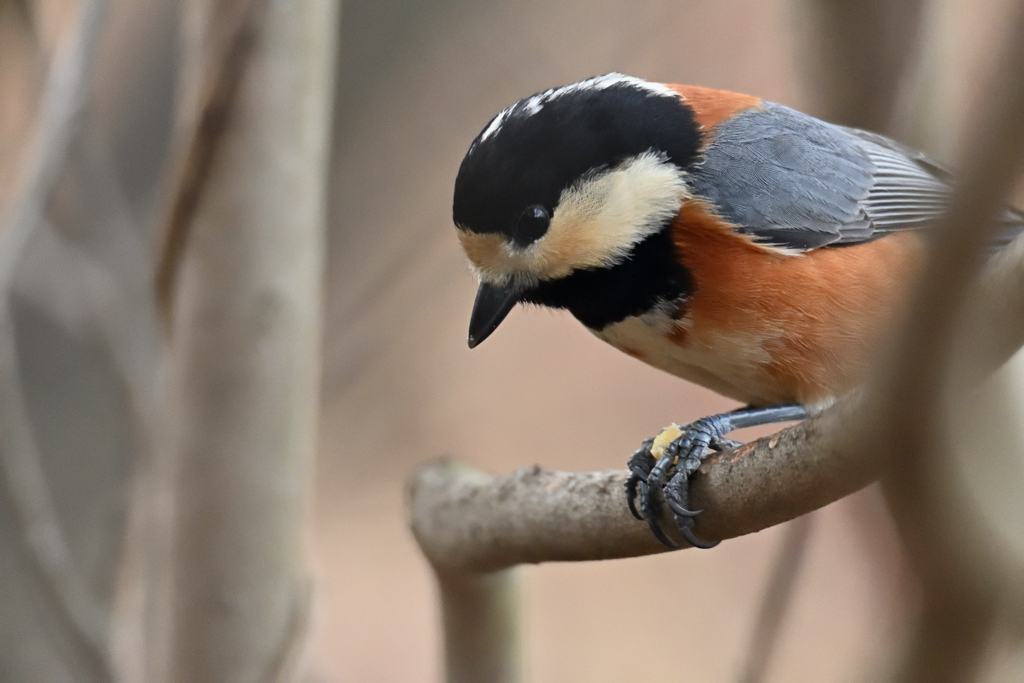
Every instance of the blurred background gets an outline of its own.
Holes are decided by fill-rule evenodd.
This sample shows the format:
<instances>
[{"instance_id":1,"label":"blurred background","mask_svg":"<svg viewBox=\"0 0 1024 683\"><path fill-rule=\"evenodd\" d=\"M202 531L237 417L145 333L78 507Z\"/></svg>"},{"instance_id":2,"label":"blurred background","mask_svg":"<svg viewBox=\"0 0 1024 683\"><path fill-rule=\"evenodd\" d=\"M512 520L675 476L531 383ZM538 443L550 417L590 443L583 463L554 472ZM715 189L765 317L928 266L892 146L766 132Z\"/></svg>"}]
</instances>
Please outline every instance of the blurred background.
<instances>
[{"instance_id":1,"label":"blurred background","mask_svg":"<svg viewBox=\"0 0 1024 683\"><path fill-rule=\"evenodd\" d=\"M348 0L331 29L338 39L327 179L321 340L303 351L321 360L310 524L297 534L308 544L313 580L310 620L300 666L309 681L437 681L441 675L440 629L432 574L406 527L403 481L419 463L452 456L497 474L536 463L566 471L620 468L639 443L665 425L731 409L732 402L645 366L597 340L569 316L536 309L516 309L493 337L471 353L465 341L475 287L449 218L454 177L468 144L497 111L525 95L606 72L747 92L818 115L829 113L818 83L808 4L800 0L565 0L553 4L528 0ZM175 0L112 0L107 4L81 121L45 213L45 226L32 233L17 263L9 303L24 401L42 469L73 562L98 601L131 624L147 622L154 607L141 597L139 509L163 505L159 485L140 494L138 478L158 474L165 356L153 287L180 104L181 54L187 15ZM732 680L743 666L760 599L784 532L782 527L726 542L712 551L583 564L538 566L527 570L527 681ZM869 489L815 513L813 533L769 681L862 681L884 672L908 612L910 581L877 492ZM0 0L0 216L10 215L48 69L78 10L72 0ZM984 95L979 86L1006 24L1009 0L940 0L930 5L924 30L941 45L915 67L918 87L939 88L943 128L930 151L951 161L965 109ZM54 635L52 608L37 608L41 587L17 549L19 515L5 493L0 531L0 680L78 681L75 648ZM145 638L114 622L111 651L118 678L147 681L146 667L124 664ZM302 1L267 0L276 13Z\"/></svg>"}]
</instances>

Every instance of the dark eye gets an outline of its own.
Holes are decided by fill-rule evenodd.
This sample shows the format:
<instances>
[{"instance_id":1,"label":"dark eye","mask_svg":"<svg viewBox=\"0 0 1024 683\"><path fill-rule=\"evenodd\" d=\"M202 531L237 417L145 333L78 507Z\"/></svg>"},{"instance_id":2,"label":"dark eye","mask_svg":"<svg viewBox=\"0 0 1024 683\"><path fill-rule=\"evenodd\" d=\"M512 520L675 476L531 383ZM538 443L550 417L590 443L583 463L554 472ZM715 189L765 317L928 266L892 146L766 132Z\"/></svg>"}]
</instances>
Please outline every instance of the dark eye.
<instances>
[{"instance_id":1,"label":"dark eye","mask_svg":"<svg viewBox=\"0 0 1024 683\"><path fill-rule=\"evenodd\" d=\"M517 246L524 247L528 246L541 237L547 232L550 221L550 216L547 210L541 205L532 205L521 214L513 229L511 237Z\"/></svg>"}]
</instances>

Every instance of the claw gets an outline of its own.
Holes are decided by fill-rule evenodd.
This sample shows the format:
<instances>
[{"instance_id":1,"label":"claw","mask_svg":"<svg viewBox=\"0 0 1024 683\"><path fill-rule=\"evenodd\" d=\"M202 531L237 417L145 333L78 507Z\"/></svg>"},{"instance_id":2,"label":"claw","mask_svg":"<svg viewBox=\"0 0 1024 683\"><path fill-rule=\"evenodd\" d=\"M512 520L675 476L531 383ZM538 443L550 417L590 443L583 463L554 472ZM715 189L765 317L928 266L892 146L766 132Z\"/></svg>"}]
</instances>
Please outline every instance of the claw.
<instances>
[{"instance_id":1,"label":"claw","mask_svg":"<svg viewBox=\"0 0 1024 683\"><path fill-rule=\"evenodd\" d=\"M677 549L681 547L681 546L670 539L663 531L656 517L653 517L647 520L650 528L652 532L659 541L670 548Z\"/></svg>"},{"instance_id":2,"label":"claw","mask_svg":"<svg viewBox=\"0 0 1024 683\"><path fill-rule=\"evenodd\" d=\"M662 481L669 459L667 455L663 455L654 465L651 469L642 485L641 492L647 491L645 501L643 501L644 513L645 518L650 522L652 518L656 520L660 513L660 505L657 499L657 495L662 493L663 489Z\"/></svg>"},{"instance_id":3,"label":"claw","mask_svg":"<svg viewBox=\"0 0 1024 683\"><path fill-rule=\"evenodd\" d=\"M680 547L667 537L659 522L660 506L659 493L674 514L675 525L691 545L702 548L714 547L698 539L692 530L694 516L701 514L703 510L692 511L687 508L689 477L698 470L710 444L720 438L722 424L705 418L689 425L681 434L665 447L663 454L648 470L646 466L650 460L648 443L630 459L630 469L639 481L641 493L641 517L647 520L653 534L665 545L675 548ZM627 498L631 511L636 510L627 490ZM669 474L671 479L665 482Z\"/></svg>"},{"instance_id":4,"label":"claw","mask_svg":"<svg viewBox=\"0 0 1024 683\"><path fill-rule=\"evenodd\" d=\"M705 509L690 510L682 503L673 498L666 496L666 502L675 514L684 517L695 518L704 513Z\"/></svg>"},{"instance_id":5,"label":"claw","mask_svg":"<svg viewBox=\"0 0 1024 683\"><path fill-rule=\"evenodd\" d=\"M635 518L642 520L644 519L637 509L635 503L637 495L637 488L642 479L634 472L629 475L624 483L625 492L629 509Z\"/></svg>"},{"instance_id":6,"label":"claw","mask_svg":"<svg viewBox=\"0 0 1024 683\"><path fill-rule=\"evenodd\" d=\"M692 530L687 526L683 526L678 529L688 543L695 547L702 549L711 549L718 545L721 541L707 542L703 541L696 536Z\"/></svg>"},{"instance_id":7,"label":"claw","mask_svg":"<svg viewBox=\"0 0 1024 683\"><path fill-rule=\"evenodd\" d=\"M677 473L672 479L666 487L664 496L667 504L673 511L678 516L690 518L695 518L705 511L702 509L696 511L688 509L689 485L689 474L684 470Z\"/></svg>"},{"instance_id":8,"label":"claw","mask_svg":"<svg viewBox=\"0 0 1024 683\"><path fill-rule=\"evenodd\" d=\"M650 493L648 482L641 481L640 483L642 504L644 517L648 523L650 529L657 539L665 545L672 548L679 548L679 545L667 537L660 525L658 510Z\"/></svg>"}]
</instances>

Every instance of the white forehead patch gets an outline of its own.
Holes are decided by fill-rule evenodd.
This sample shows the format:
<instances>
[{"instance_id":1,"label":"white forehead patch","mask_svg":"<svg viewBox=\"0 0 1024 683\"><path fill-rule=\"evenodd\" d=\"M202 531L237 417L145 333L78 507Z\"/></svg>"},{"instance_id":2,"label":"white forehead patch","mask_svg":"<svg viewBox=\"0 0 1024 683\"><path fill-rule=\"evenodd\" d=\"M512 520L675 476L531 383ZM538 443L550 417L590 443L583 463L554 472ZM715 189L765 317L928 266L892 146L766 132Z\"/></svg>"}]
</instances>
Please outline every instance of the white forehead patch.
<instances>
[{"instance_id":1,"label":"white forehead patch","mask_svg":"<svg viewBox=\"0 0 1024 683\"><path fill-rule=\"evenodd\" d=\"M615 72L591 78L569 85L557 88L553 88L518 102L500 112L491 122L480 136L480 141L484 141L496 133L510 116L515 115L531 116L541 111L544 105L563 96L577 92L590 91L601 91L617 85L628 85L658 96L679 98L678 93L664 85Z\"/></svg>"}]
</instances>

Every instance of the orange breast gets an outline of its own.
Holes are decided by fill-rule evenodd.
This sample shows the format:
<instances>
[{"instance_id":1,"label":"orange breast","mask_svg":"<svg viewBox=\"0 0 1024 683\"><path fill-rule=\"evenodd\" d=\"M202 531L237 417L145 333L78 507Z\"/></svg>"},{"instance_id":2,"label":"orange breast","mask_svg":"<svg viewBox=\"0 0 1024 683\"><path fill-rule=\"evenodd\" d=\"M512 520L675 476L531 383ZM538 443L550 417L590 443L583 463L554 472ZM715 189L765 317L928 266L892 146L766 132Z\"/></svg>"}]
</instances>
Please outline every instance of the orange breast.
<instances>
[{"instance_id":1,"label":"orange breast","mask_svg":"<svg viewBox=\"0 0 1024 683\"><path fill-rule=\"evenodd\" d=\"M720 372L729 372L729 367L746 368L746 374L721 378L735 388L734 398L756 404L796 401L806 404L825 403L860 384L881 331L897 312L922 256L922 238L913 232L898 233L858 245L820 249L797 255L784 255L753 244L694 201L684 206L673 232L680 257L695 278L696 292L684 305L684 324L672 340L681 348L719 358Z\"/></svg>"}]
</instances>

